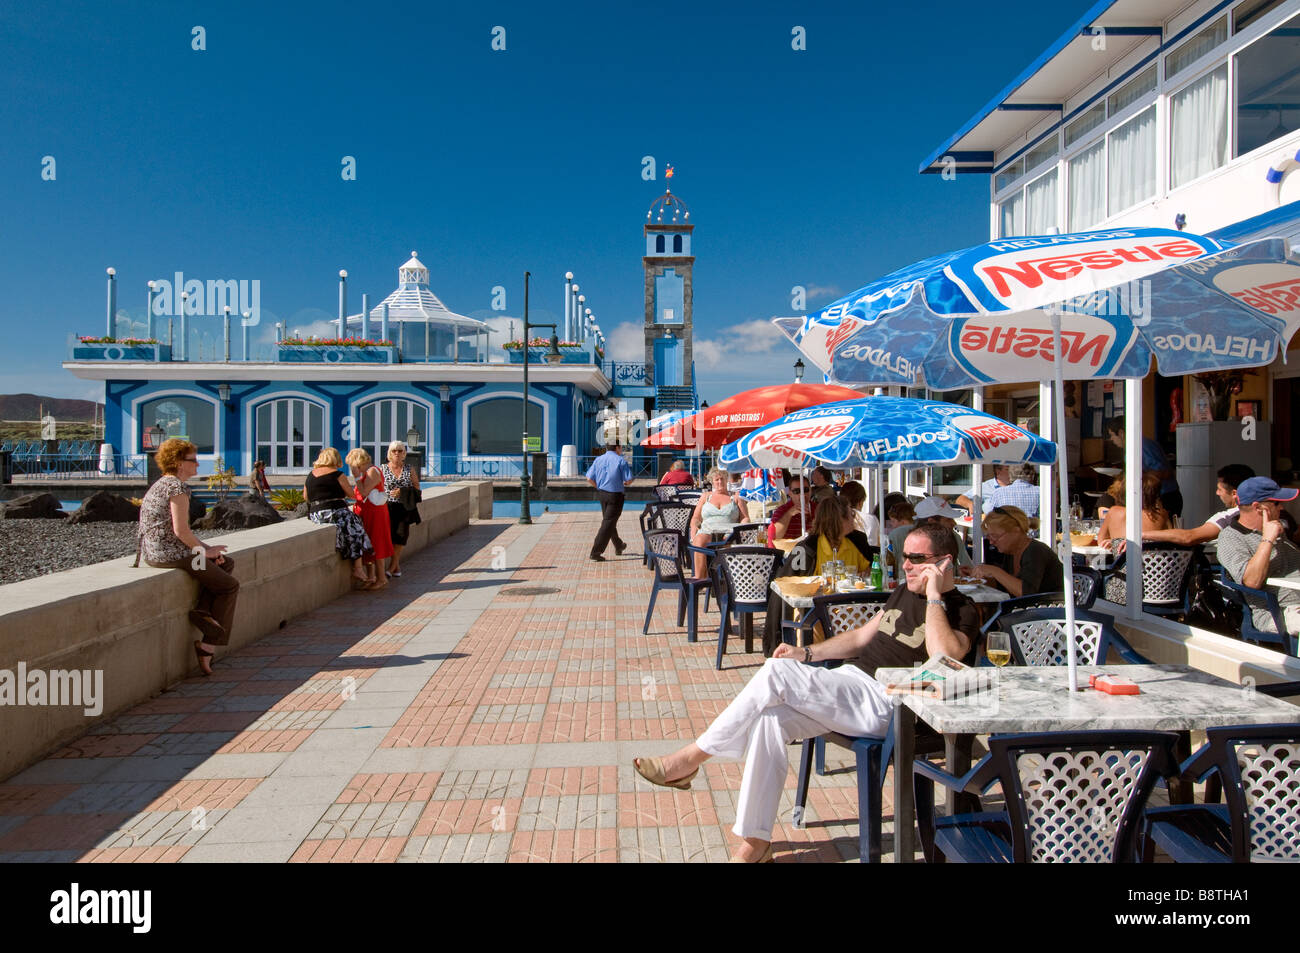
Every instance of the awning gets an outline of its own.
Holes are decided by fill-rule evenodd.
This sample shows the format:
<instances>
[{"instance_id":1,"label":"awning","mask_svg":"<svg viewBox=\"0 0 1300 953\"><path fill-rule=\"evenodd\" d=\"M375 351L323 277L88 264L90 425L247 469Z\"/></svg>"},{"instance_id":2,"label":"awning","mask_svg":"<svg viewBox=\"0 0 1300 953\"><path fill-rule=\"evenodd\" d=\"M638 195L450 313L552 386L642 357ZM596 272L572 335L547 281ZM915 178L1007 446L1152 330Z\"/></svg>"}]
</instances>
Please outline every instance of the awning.
<instances>
[{"instance_id":1,"label":"awning","mask_svg":"<svg viewBox=\"0 0 1300 953\"><path fill-rule=\"evenodd\" d=\"M1277 208L1251 218L1242 220L1209 233L1206 235L1217 240L1240 244L1264 237L1282 237L1287 239L1293 250L1300 248L1300 200Z\"/></svg>"}]
</instances>

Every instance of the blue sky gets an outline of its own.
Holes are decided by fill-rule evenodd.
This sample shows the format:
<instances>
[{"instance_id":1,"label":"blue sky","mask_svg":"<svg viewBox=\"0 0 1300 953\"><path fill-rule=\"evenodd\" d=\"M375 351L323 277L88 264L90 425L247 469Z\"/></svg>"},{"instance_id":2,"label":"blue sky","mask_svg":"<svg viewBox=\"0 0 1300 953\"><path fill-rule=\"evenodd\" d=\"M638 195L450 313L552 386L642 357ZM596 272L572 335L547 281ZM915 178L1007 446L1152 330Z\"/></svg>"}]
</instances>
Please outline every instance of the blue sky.
<instances>
[{"instance_id":1,"label":"blue sky","mask_svg":"<svg viewBox=\"0 0 1300 953\"><path fill-rule=\"evenodd\" d=\"M767 319L791 313L791 287L804 286L813 309L909 261L987 238L988 176L919 176L918 163L1078 16L1086 3L1006 0L998 4L765 3L731 4L467 4L67 3L0 6L0 220L4 320L8 345L0 354L0 391L99 398L103 386L75 379L59 366L72 335L104 333L106 266L118 270L119 308L143 322L147 281L182 271L187 277L260 280L263 337L276 319L305 330L337 313L337 269L348 269L351 311L366 291L375 303L396 286L396 270L413 248L430 268L432 288L453 311L488 318L494 286L507 288L507 316L521 314L523 272L532 271L532 317L562 314L563 272L573 270L616 355L640 351L642 224L670 163L695 225L695 332L700 395L712 402L741 388L788 379L797 352L774 335ZM340 177L344 155L356 157L356 181ZM656 157L657 180L641 179L645 155ZM807 50L791 49L793 27L805 27ZM491 50L494 26L505 27L505 51ZM54 156L55 180L41 179L44 156ZM194 26L204 27L206 50L192 49ZM219 340L218 318L204 328Z\"/></svg>"}]
</instances>

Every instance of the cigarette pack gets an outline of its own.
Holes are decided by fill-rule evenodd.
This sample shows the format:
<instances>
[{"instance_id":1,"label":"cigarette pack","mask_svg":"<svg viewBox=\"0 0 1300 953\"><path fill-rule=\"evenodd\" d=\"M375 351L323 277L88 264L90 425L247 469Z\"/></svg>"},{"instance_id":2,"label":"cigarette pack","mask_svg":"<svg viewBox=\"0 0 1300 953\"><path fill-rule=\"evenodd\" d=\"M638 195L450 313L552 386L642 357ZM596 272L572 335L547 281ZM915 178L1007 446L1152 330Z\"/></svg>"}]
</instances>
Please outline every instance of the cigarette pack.
<instances>
[{"instance_id":1,"label":"cigarette pack","mask_svg":"<svg viewBox=\"0 0 1300 953\"><path fill-rule=\"evenodd\" d=\"M1090 687L1102 692L1113 695L1133 695L1140 694L1140 690L1137 684L1128 679L1119 676L1107 674L1090 675L1089 682Z\"/></svg>"}]
</instances>

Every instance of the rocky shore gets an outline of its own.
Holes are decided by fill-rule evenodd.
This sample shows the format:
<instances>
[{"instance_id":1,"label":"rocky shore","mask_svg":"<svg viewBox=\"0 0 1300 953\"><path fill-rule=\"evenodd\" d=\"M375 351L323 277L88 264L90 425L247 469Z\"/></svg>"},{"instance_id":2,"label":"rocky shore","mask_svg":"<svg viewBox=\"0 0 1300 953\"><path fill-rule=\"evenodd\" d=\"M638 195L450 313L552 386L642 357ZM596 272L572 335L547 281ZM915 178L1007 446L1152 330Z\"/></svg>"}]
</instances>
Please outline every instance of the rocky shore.
<instances>
[{"instance_id":1,"label":"rocky shore","mask_svg":"<svg viewBox=\"0 0 1300 953\"><path fill-rule=\"evenodd\" d=\"M64 519L0 519L0 585L135 554L137 523L116 523L102 522L70 524ZM195 530L201 540L223 535L220 531Z\"/></svg>"}]
</instances>

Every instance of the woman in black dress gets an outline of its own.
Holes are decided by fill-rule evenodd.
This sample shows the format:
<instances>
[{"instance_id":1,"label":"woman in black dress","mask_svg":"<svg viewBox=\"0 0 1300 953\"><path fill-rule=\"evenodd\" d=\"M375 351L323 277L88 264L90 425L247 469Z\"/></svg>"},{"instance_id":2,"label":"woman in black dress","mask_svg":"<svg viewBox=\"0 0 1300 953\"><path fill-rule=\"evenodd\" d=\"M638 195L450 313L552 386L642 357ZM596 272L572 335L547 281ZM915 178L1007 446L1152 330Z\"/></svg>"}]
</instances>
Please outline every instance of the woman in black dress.
<instances>
[{"instance_id":1,"label":"woman in black dress","mask_svg":"<svg viewBox=\"0 0 1300 953\"><path fill-rule=\"evenodd\" d=\"M338 451L332 447L326 447L321 451L305 481L304 494L309 504L309 520L319 524L333 524L336 529L336 548L343 557L353 562L353 580L362 583L368 582L368 576L362 563L363 554L372 547L360 520L352 510L353 488L342 471L343 461Z\"/></svg>"}]
</instances>

